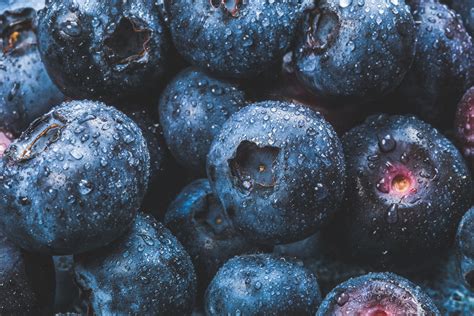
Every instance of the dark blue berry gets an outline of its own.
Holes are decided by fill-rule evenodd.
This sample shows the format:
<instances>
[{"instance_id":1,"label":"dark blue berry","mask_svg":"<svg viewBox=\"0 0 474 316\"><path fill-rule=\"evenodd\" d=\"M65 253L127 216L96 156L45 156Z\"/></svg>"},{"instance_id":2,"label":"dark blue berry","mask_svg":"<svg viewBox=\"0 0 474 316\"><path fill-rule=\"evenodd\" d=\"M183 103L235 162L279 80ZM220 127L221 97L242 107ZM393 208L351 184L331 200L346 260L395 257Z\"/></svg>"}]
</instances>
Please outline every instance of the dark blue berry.
<instances>
[{"instance_id":1,"label":"dark blue berry","mask_svg":"<svg viewBox=\"0 0 474 316\"><path fill-rule=\"evenodd\" d=\"M379 316L402 315L441 315L434 303L421 289L421 288L408 280L393 273L370 273L359 277L350 279L334 288L325 298L316 314L317 316L336 315L362 315Z\"/></svg>"},{"instance_id":2,"label":"dark blue berry","mask_svg":"<svg viewBox=\"0 0 474 316\"><path fill-rule=\"evenodd\" d=\"M281 58L291 45L298 25L303 15L304 10L313 5L310 1L302 0L259 0L252 1L232 0L202 0L196 1L184 0L166 1L166 9L169 16L171 33L175 45L178 51L190 63L217 74L229 77L243 78L257 75L278 63Z\"/></svg>"},{"instance_id":3,"label":"dark blue berry","mask_svg":"<svg viewBox=\"0 0 474 316\"><path fill-rule=\"evenodd\" d=\"M312 273L297 262L290 259L263 254L236 257L230 260L220 269L210 285L206 293L206 304L205 309L206 315L314 315L321 300L321 296L316 278Z\"/></svg>"},{"instance_id":4,"label":"dark blue berry","mask_svg":"<svg viewBox=\"0 0 474 316\"><path fill-rule=\"evenodd\" d=\"M0 113L1 117L0 132L4 134L9 133L16 137L36 118L50 110L52 106L58 104L63 101L64 97L57 87L51 81L41 60L37 44L36 29L35 25L36 13L35 8L41 7L34 1L18 1L5 8L0 5Z\"/></svg>"},{"instance_id":5,"label":"dark blue berry","mask_svg":"<svg viewBox=\"0 0 474 316\"><path fill-rule=\"evenodd\" d=\"M457 242L458 258L458 263L462 278L468 286L472 289L474 289L474 207L471 208L463 217L459 225L456 238Z\"/></svg>"},{"instance_id":6,"label":"dark blue berry","mask_svg":"<svg viewBox=\"0 0 474 316\"><path fill-rule=\"evenodd\" d=\"M234 84L213 78L194 68L188 68L176 76L167 87L161 96L159 107L160 121L163 127L164 135L169 148L174 156L180 164L199 174L205 174L206 157L213 139L225 121L235 112L245 105L245 94Z\"/></svg>"},{"instance_id":7,"label":"dark blue berry","mask_svg":"<svg viewBox=\"0 0 474 316\"><path fill-rule=\"evenodd\" d=\"M193 307L196 283L194 270L189 256L175 237L165 227L150 216L139 213L133 222L131 230L124 236L103 248L79 255L74 257L75 263L76 280L87 297L89 304L89 311L95 314L115 315L119 314L144 315L190 315Z\"/></svg>"},{"instance_id":8,"label":"dark blue berry","mask_svg":"<svg viewBox=\"0 0 474 316\"><path fill-rule=\"evenodd\" d=\"M39 47L47 69L53 80L67 96L75 98L88 98L122 102L124 97L128 99L135 95L152 93L157 81L163 78L170 66L169 59L170 41L164 28L163 21L154 0L120 1L107 0L78 2L71 0L53 0L47 2L46 8L39 13L38 31Z\"/></svg>"},{"instance_id":9,"label":"dark blue berry","mask_svg":"<svg viewBox=\"0 0 474 316\"><path fill-rule=\"evenodd\" d=\"M223 126L219 135L214 139L208 156L207 171L213 190L236 227L247 237L263 243L272 244L287 243L303 239L316 232L338 208L344 194L345 166L340 142L333 129L320 114L302 106L291 103L272 101L266 101L249 105L233 115Z\"/></svg>"},{"instance_id":10,"label":"dark blue berry","mask_svg":"<svg viewBox=\"0 0 474 316\"><path fill-rule=\"evenodd\" d=\"M335 224L346 245L350 247L350 254L356 255L373 264L395 263L400 266L416 267L414 259L429 262L453 242L456 226L462 215L470 206L472 195L472 181L467 167L460 154L451 142L431 126L413 117L381 115L367 118L365 123L349 131L343 138L343 143L347 166L346 203Z\"/></svg>"},{"instance_id":11,"label":"dark blue berry","mask_svg":"<svg viewBox=\"0 0 474 316\"><path fill-rule=\"evenodd\" d=\"M12 243L0 232L0 314L5 315L51 315L53 310L54 292L54 268L52 259L48 256L30 253L22 250Z\"/></svg>"},{"instance_id":12,"label":"dark blue berry","mask_svg":"<svg viewBox=\"0 0 474 316\"><path fill-rule=\"evenodd\" d=\"M60 254L69 254L89 250L107 244L123 233L129 226L139 206L146 191L149 175L149 155L145 141L140 130L132 120L112 107L89 101L74 101L64 103L33 122L30 126L7 150L0 164L0 225L9 239L26 249L47 253Z\"/></svg>"},{"instance_id":13,"label":"dark blue berry","mask_svg":"<svg viewBox=\"0 0 474 316\"><path fill-rule=\"evenodd\" d=\"M417 41L415 62L397 91L400 105L412 113L414 113L427 122L443 127L452 125L456 105L464 93L474 83L474 48L472 39L466 31L461 21L452 10L445 5L433 0L411 0L410 3L416 23L416 35Z\"/></svg>"},{"instance_id":14,"label":"dark blue berry","mask_svg":"<svg viewBox=\"0 0 474 316\"><path fill-rule=\"evenodd\" d=\"M385 1L371 0L360 1L344 0L324 0L319 2L315 9L308 12L300 28L298 41L294 51L296 71L299 78L310 90L319 95L337 101L364 101L383 95L392 90L400 83L411 65L415 55L415 30L413 18L404 0Z\"/></svg>"},{"instance_id":15,"label":"dark blue berry","mask_svg":"<svg viewBox=\"0 0 474 316\"><path fill-rule=\"evenodd\" d=\"M238 233L217 199L213 195L207 179L199 179L186 186L171 204L165 216L164 223L175 235L185 248L191 257L197 272L199 292L203 293L219 268L229 259L239 254L254 252L259 249Z\"/></svg>"}]
</instances>

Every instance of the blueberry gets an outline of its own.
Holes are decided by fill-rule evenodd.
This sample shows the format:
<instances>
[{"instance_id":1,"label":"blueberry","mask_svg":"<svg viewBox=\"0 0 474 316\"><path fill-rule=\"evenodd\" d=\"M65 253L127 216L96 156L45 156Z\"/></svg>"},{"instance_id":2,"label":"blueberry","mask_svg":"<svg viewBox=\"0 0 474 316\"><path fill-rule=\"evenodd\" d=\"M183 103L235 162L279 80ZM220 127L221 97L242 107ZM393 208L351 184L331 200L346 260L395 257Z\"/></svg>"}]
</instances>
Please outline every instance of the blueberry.
<instances>
[{"instance_id":1,"label":"blueberry","mask_svg":"<svg viewBox=\"0 0 474 316\"><path fill-rule=\"evenodd\" d=\"M396 93L404 107L424 120L435 125L442 127L451 126L453 119L456 105L464 93L474 81L474 49L472 40L456 14L438 1L426 0L411 0L412 12L417 23L416 32L417 44L415 60L411 69L406 76Z\"/></svg>"},{"instance_id":2,"label":"blueberry","mask_svg":"<svg viewBox=\"0 0 474 316\"><path fill-rule=\"evenodd\" d=\"M223 126L220 133L212 143L207 162L207 171L213 191L220 200L234 224L245 236L261 243L272 244L288 243L308 237L324 224L338 208L344 194L345 172L345 165L340 141L333 129L320 114L302 106L291 103L272 101L266 101L249 105L233 115Z\"/></svg>"},{"instance_id":3,"label":"blueberry","mask_svg":"<svg viewBox=\"0 0 474 316\"><path fill-rule=\"evenodd\" d=\"M22 250L12 243L0 232L0 314L5 315L50 315L52 312L54 296L54 270L52 258L48 256L30 253Z\"/></svg>"},{"instance_id":4,"label":"blueberry","mask_svg":"<svg viewBox=\"0 0 474 316\"><path fill-rule=\"evenodd\" d=\"M81 99L85 98L100 99L115 103L126 99L130 99L136 95L152 93L157 81L164 77L169 66L170 41L164 27L162 19L154 0L119 1L109 0L94 1L52 0L47 2L47 7L39 12L38 35L40 52L47 69L53 80L67 96Z\"/></svg>"},{"instance_id":5,"label":"blueberry","mask_svg":"<svg viewBox=\"0 0 474 316\"><path fill-rule=\"evenodd\" d=\"M227 215L213 195L207 179L199 179L186 186L171 204L165 216L164 223L175 235L189 253L196 269L198 280L199 292L203 293L219 268L230 258L245 253L255 252L259 249L249 242L236 231Z\"/></svg>"},{"instance_id":6,"label":"blueberry","mask_svg":"<svg viewBox=\"0 0 474 316\"><path fill-rule=\"evenodd\" d=\"M6 7L0 6L0 74L1 78L0 91L0 111L2 118L0 124L0 131L4 134L11 133L15 138L37 117L47 112L55 105L63 101L64 97L57 87L53 84L46 71L39 54L37 43L35 22L36 16L35 8L40 8L39 2L33 1L17 1Z\"/></svg>"},{"instance_id":7,"label":"blueberry","mask_svg":"<svg viewBox=\"0 0 474 316\"><path fill-rule=\"evenodd\" d=\"M421 288L408 280L393 273L370 273L359 277L351 279L339 285L330 292L325 298L316 314L317 316L334 315L369 315L377 316L400 315L441 315L431 299L421 290Z\"/></svg>"},{"instance_id":8,"label":"blueberry","mask_svg":"<svg viewBox=\"0 0 474 316\"><path fill-rule=\"evenodd\" d=\"M474 174L474 105L474 86L467 91L459 103L455 118L455 122L456 134L459 145L468 165L469 165L473 174Z\"/></svg>"},{"instance_id":9,"label":"blueberry","mask_svg":"<svg viewBox=\"0 0 474 316\"><path fill-rule=\"evenodd\" d=\"M196 284L194 269L188 254L174 236L165 227L150 216L139 213L133 223L130 232L103 248L79 255L74 257L75 263L76 280L82 289L88 296L90 311L96 314L113 315L120 314L147 315L190 315L192 310Z\"/></svg>"},{"instance_id":10,"label":"blueberry","mask_svg":"<svg viewBox=\"0 0 474 316\"><path fill-rule=\"evenodd\" d=\"M474 35L474 1L472 0L455 0L457 1L453 1L450 5L458 14L460 14L464 22L467 31L472 35Z\"/></svg>"},{"instance_id":11,"label":"blueberry","mask_svg":"<svg viewBox=\"0 0 474 316\"><path fill-rule=\"evenodd\" d=\"M319 2L315 9L307 13L301 26L297 43L294 51L296 72L301 81L314 93L337 102L350 100L359 102L378 97L385 94L394 89L402 80L412 63L415 55L415 30L413 18L404 0L388 1L368 0L363 1L339 0L324 0Z\"/></svg>"},{"instance_id":12,"label":"blueberry","mask_svg":"<svg viewBox=\"0 0 474 316\"><path fill-rule=\"evenodd\" d=\"M311 1L303 0L270 0L270 3L265 0L246 1L236 0L200 0L196 2L188 0L165 1L170 21L170 28L173 41L178 51L190 63L219 75L237 78L244 78L254 76L264 71L280 61L279 60L290 47L299 22L303 15L304 10L312 6Z\"/></svg>"},{"instance_id":13,"label":"blueberry","mask_svg":"<svg viewBox=\"0 0 474 316\"><path fill-rule=\"evenodd\" d=\"M349 131L343 138L343 143L347 166L346 203L335 225L353 254L375 265L395 263L399 267L406 266L415 267L414 262L429 262L451 244L454 238L456 226L464 212L469 208L472 196L472 181L468 170L460 154L451 142L431 126L413 117L381 115L368 118L365 123Z\"/></svg>"},{"instance_id":14,"label":"blueberry","mask_svg":"<svg viewBox=\"0 0 474 316\"><path fill-rule=\"evenodd\" d=\"M146 190L149 176L149 155L145 141L139 128L125 115L112 107L99 103L88 101L74 101L64 103L33 122L21 136L10 145L0 163L0 225L9 239L25 249L53 254L70 254L89 250L109 243L127 230L136 211L139 207Z\"/></svg>"},{"instance_id":15,"label":"blueberry","mask_svg":"<svg viewBox=\"0 0 474 316\"><path fill-rule=\"evenodd\" d=\"M194 68L188 68L176 76L169 84L161 96L159 105L160 121L163 127L165 139L172 153L180 164L199 174L205 174L206 156L212 141L222 125L232 114L240 109L245 103L245 96L238 86L229 82L215 79Z\"/></svg>"},{"instance_id":16,"label":"blueberry","mask_svg":"<svg viewBox=\"0 0 474 316\"><path fill-rule=\"evenodd\" d=\"M220 269L210 285L206 293L205 315L314 315L321 300L321 296L316 277L308 270L293 260L264 254L250 255L236 257L230 260Z\"/></svg>"},{"instance_id":17,"label":"blueberry","mask_svg":"<svg viewBox=\"0 0 474 316\"><path fill-rule=\"evenodd\" d=\"M463 216L462 220L459 225L456 238L457 241L458 259L461 275L466 284L474 291L474 207L470 207L472 208Z\"/></svg>"}]
</instances>

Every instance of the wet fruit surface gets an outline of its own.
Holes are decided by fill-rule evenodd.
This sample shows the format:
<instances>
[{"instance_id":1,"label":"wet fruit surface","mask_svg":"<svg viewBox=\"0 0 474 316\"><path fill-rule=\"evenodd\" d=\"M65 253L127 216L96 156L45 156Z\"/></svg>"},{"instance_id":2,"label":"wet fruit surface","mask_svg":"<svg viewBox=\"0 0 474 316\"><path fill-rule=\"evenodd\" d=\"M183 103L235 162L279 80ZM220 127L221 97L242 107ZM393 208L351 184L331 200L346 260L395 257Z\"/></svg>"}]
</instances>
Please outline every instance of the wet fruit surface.
<instances>
[{"instance_id":1,"label":"wet fruit surface","mask_svg":"<svg viewBox=\"0 0 474 316\"><path fill-rule=\"evenodd\" d=\"M0 315L195 315L429 316L474 316L474 181L474 97L473 0L0 0Z\"/></svg>"},{"instance_id":2,"label":"wet fruit surface","mask_svg":"<svg viewBox=\"0 0 474 316\"><path fill-rule=\"evenodd\" d=\"M62 104L37 120L14 142L4 154L1 164L2 175L1 179L2 185L0 192L2 204L1 228L8 233L8 237L27 249L48 253L69 254L80 252L106 244L120 235L128 228L146 190L149 174L149 153L141 132L135 124L121 112L104 104L87 101L76 101ZM119 190L128 188L124 195Z\"/></svg>"},{"instance_id":3,"label":"wet fruit surface","mask_svg":"<svg viewBox=\"0 0 474 316\"><path fill-rule=\"evenodd\" d=\"M418 258L425 261L431 256L450 245L454 237L455 228L462 215L470 206L472 194L472 184L469 172L460 154L452 143L430 126L413 117L380 115L368 118L365 123L353 129L343 137L343 142L348 171L346 205L341 213L341 220L335 224L345 236L344 243L350 247L352 253L357 254L376 265L396 260L402 265L405 260Z\"/></svg>"},{"instance_id":4,"label":"wet fruit surface","mask_svg":"<svg viewBox=\"0 0 474 316\"><path fill-rule=\"evenodd\" d=\"M275 65L290 47L296 27L303 17L304 10L312 6L311 1L301 0L270 0L271 4L265 0L248 1L230 0L217 1L201 0L197 1L180 0L178 1L166 1L170 22L171 35L179 53L192 64L222 76L237 78L244 78L254 76Z\"/></svg>"},{"instance_id":5,"label":"wet fruit surface","mask_svg":"<svg viewBox=\"0 0 474 316\"><path fill-rule=\"evenodd\" d=\"M199 179L186 186L169 207L164 220L165 225L175 234L190 255L196 269L198 277L198 286L199 294L203 295L210 282L220 267L228 260L237 255L256 252L260 248L245 239L234 227L230 219L213 194L207 179Z\"/></svg>"},{"instance_id":6,"label":"wet fruit surface","mask_svg":"<svg viewBox=\"0 0 474 316\"><path fill-rule=\"evenodd\" d=\"M53 80L66 95L75 98L88 98L112 101L123 101L122 97L130 98L133 94L142 92L154 87L155 82L163 78L167 71L170 46L163 22L157 8L152 1L145 0L129 2L120 2L107 0L79 2L71 0L63 1L50 1L45 10L40 12L38 24L39 47L46 67Z\"/></svg>"},{"instance_id":7,"label":"wet fruit surface","mask_svg":"<svg viewBox=\"0 0 474 316\"><path fill-rule=\"evenodd\" d=\"M466 31L462 22L451 9L437 1L425 0L413 0L409 1L416 24L416 34L417 42L415 59L411 68L397 92L400 99L400 105L429 123L444 127L451 125L456 105L466 90L473 84L474 76L474 49L472 39Z\"/></svg>"},{"instance_id":8,"label":"wet fruit surface","mask_svg":"<svg viewBox=\"0 0 474 316\"><path fill-rule=\"evenodd\" d=\"M380 96L396 88L413 62L415 51L415 32L414 21L404 1L386 1L368 0L362 1L342 0L328 0L319 2L315 9L307 12L294 50L297 75L309 90L323 97L338 101L365 101L376 96Z\"/></svg>"},{"instance_id":9,"label":"wet fruit surface","mask_svg":"<svg viewBox=\"0 0 474 316\"><path fill-rule=\"evenodd\" d=\"M230 260L220 269L207 290L205 311L207 315L239 314L243 315L260 313L271 314L314 315L321 298L316 278L313 274L293 260L262 254L236 257Z\"/></svg>"},{"instance_id":10,"label":"wet fruit surface","mask_svg":"<svg viewBox=\"0 0 474 316\"><path fill-rule=\"evenodd\" d=\"M161 224L151 217L140 213L135 219L129 232L115 242L96 252L75 256L76 268L76 279L88 301L90 310L95 313L118 314L128 313L139 314L148 314L157 311L164 314L189 314L193 307L196 283L194 269L190 259L182 246L170 232Z\"/></svg>"},{"instance_id":11,"label":"wet fruit surface","mask_svg":"<svg viewBox=\"0 0 474 316\"><path fill-rule=\"evenodd\" d=\"M51 81L41 60L37 44L36 29L34 23L36 14L34 1L29 1L24 8L20 4L7 8L0 8L0 78L0 115L2 119L0 123L0 132L9 133L17 137L34 119L50 110L53 106L58 104L64 100L64 96Z\"/></svg>"},{"instance_id":12,"label":"wet fruit surface","mask_svg":"<svg viewBox=\"0 0 474 316\"><path fill-rule=\"evenodd\" d=\"M307 237L324 224L337 209L344 192L345 169L340 142L331 126L317 113L300 105L268 101L249 105L232 116L223 126L221 132L214 141L208 155L207 170L212 189L223 205L234 224L245 236L263 243L276 244L294 241Z\"/></svg>"},{"instance_id":13,"label":"wet fruit surface","mask_svg":"<svg viewBox=\"0 0 474 316\"><path fill-rule=\"evenodd\" d=\"M332 290L324 300L316 315L320 316L331 315L361 315L378 316L401 315L441 315L432 301L419 287L407 280L397 275L389 273L372 273L356 278L351 279L343 283Z\"/></svg>"},{"instance_id":14,"label":"wet fruit surface","mask_svg":"<svg viewBox=\"0 0 474 316\"><path fill-rule=\"evenodd\" d=\"M227 119L245 105L245 95L238 85L222 80L216 79L195 68L188 68L179 73L165 89L160 99L159 106L160 120L163 126L164 134L168 146L179 163L196 173L205 175L206 157L212 141L219 131L221 127Z\"/></svg>"}]
</instances>

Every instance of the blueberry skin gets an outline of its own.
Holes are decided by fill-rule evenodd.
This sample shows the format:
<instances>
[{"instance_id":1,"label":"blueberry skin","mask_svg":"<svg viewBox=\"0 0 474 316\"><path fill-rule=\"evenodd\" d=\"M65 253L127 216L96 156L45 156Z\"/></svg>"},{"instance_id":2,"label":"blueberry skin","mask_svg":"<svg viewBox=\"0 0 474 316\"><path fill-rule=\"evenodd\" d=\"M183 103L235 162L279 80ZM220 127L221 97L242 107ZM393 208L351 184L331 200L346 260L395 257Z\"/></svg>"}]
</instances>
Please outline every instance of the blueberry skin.
<instances>
[{"instance_id":1,"label":"blueberry skin","mask_svg":"<svg viewBox=\"0 0 474 316\"><path fill-rule=\"evenodd\" d=\"M330 124L326 122L320 114L302 106L291 103L272 101L266 101L249 105L233 115L223 126L220 133L212 143L207 162L207 172L213 191L219 199L236 227L246 238L250 238L258 242L272 245L297 241L314 234L330 217L337 210L344 195L345 173L345 165L340 141Z\"/></svg>"},{"instance_id":2,"label":"blueberry skin","mask_svg":"<svg viewBox=\"0 0 474 316\"><path fill-rule=\"evenodd\" d=\"M474 288L474 207L471 207L469 211L464 215L460 223L458 228L456 237L457 249L457 257L459 269L461 273L462 278L467 285L472 291Z\"/></svg>"},{"instance_id":3,"label":"blueberry skin","mask_svg":"<svg viewBox=\"0 0 474 316\"><path fill-rule=\"evenodd\" d=\"M94 314L107 315L127 314L132 315L190 315L193 307L196 283L193 266L189 256L176 238L160 223L151 216L139 213L133 222L131 230L124 236L103 248L74 256L76 279L81 288L89 294L89 307Z\"/></svg>"},{"instance_id":4,"label":"blueberry skin","mask_svg":"<svg viewBox=\"0 0 474 316\"><path fill-rule=\"evenodd\" d=\"M411 0L410 3L414 17L417 22L416 32L417 44L415 62L396 92L401 104L410 112L415 114L425 121L439 127L451 127L456 106L463 94L474 82L474 48L472 39L465 29L459 17L445 5L433 0Z\"/></svg>"},{"instance_id":5,"label":"blueberry skin","mask_svg":"<svg viewBox=\"0 0 474 316\"><path fill-rule=\"evenodd\" d=\"M314 315L321 301L321 295L316 277L308 270L295 261L288 258L278 257L267 254L255 254L235 257L227 262L218 272L212 281L206 293L205 315L310 315Z\"/></svg>"},{"instance_id":6,"label":"blueberry skin","mask_svg":"<svg viewBox=\"0 0 474 316\"><path fill-rule=\"evenodd\" d=\"M123 102L124 99L136 99L136 95L151 93L157 84L165 75L170 64L169 57L170 41L164 27L162 19L154 0L122 1L105 0L93 1L53 0L48 2L46 8L39 12L38 32L39 46L42 58L52 79L67 96L78 99L98 99L114 103Z\"/></svg>"},{"instance_id":7,"label":"blueberry skin","mask_svg":"<svg viewBox=\"0 0 474 316\"><path fill-rule=\"evenodd\" d=\"M4 230L9 239L24 249L51 254L71 254L85 251L105 245L118 237L128 229L146 191L149 175L149 155L145 141L139 128L125 115L114 108L97 102L87 101L70 101L62 104L32 123L28 129L9 147L0 163L1 186L0 193L0 228Z\"/></svg>"},{"instance_id":8,"label":"blueberry skin","mask_svg":"<svg viewBox=\"0 0 474 316\"><path fill-rule=\"evenodd\" d=\"M474 125L474 85L465 93L458 105L455 117L455 135L460 149L467 163L471 169L471 173L474 174L474 128L472 128Z\"/></svg>"},{"instance_id":9,"label":"blueberry skin","mask_svg":"<svg viewBox=\"0 0 474 316\"><path fill-rule=\"evenodd\" d=\"M362 276L350 279L334 288L324 299L315 316L338 315L434 315L441 315L439 311L432 301L421 289L421 288L408 280L393 273L370 273Z\"/></svg>"},{"instance_id":10,"label":"blueberry skin","mask_svg":"<svg viewBox=\"0 0 474 316\"><path fill-rule=\"evenodd\" d=\"M221 76L236 78L246 78L255 76L277 63L292 44L297 27L303 16L304 10L312 6L311 1L303 0L274 0L269 4L266 0L244 1L231 1L227 0L219 1L200 0L195 2L190 0L166 0L165 5L170 22L170 28L173 41L179 53L191 64Z\"/></svg>"},{"instance_id":11,"label":"blueberry skin","mask_svg":"<svg viewBox=\"0 0 474 316\"><path fill-rule=\"evenodd\" d=\"M245 94L235 84L214 78L195 68L188 68L177 75L163 92L159 104L160 121L163 127L165 139L171 152L180 164L199 174L205 174L206 162L206 157L213 139L225 121L245 104Z\"/></svg>"},{"instance_id":12,"label":"blueberry skin","mask_svg":"<svg viewBox=\"0 0 474 316\"><path fill-rule=\"evenodd\" d=\"M473 194L472 181L467 167L461 155L451 142L431 126L413 117L403 116L378 115L369 117L364 123L345 134L342 138L347 166L347 176L345 206L334 226L348 250L348 257L358 257L374 266L416 267L415 262L429 262L438 254L446 250L453 242L457 224L465 211L469 208Z\"/></svg>"},{"instance_id":13,"label":"blueberry skin","mask_svg":"<svg viewBox=\"0 0 474 316\"><path fill-rule=\"evenodd\" d=\"M61 103L64 99L63 95L50 79L41 60L37 45L36 30L35 26L36 14L35 8L39 7L35 1L19 1L6 8L0 7L0 75L2 79L0 83L0 112L2 119L0 123L0 131L10 133L16 137L35 119L48 111L55 105Z\"/></svg>"},{"instance_id":14,"label":"blueberry skin","mask_svg":"<svg viewBox=\"0 0 474 316\"><path fill-rule=\"evenodd\" d=\"M49 256L29 253L19 248L8 240L3 233L0 233L0 313L3 315L51 315L53 309L55 276L52 258Z\"/></svg>"},{"instance_id":15,"label":"blueberry skin","mask_svg":"<svg viewBox=\"0 0 474 316\"><path fill-rule=\"evenodd\" d=\"M227 215L220 205L218 200L214 197L208 179L198 179L187 185L170 205L164 219L164 223L173 233L183 245L191 257L197 272L199 291L203 293L218 270L228 259L241 254L255 252L259 249L236 231Z\"/></svg>"},{"instance_id":16,"label":"blueberry skin","mask_svg":"<svg viewBox=\"0 0 474 316\"><path fill-rule=\"evenodd\" d=\"M415 52L415 28L413 18L404 0L396 1L382 1L376 0L354 1L324 0L319 2L315 10L309 11L300 27L298 40L294 50L295 58L295 66L298 77L307 88L319 96L330 99L334 102L363 102L381 96L395 89L402 80L414 60Z\"/></svg>"},{"instance_id":17,"label":"blueberry skin","mask_svg":"<svg viewBox=\"0 0 474 316\"><path fill-rule=\"evenodd\" d=\"M453 1L450 5L451 8L461 15L462 18L466 29L471 35L474 35L474 0L455 0L457 1Z\"/></svg>"}]
</instances>

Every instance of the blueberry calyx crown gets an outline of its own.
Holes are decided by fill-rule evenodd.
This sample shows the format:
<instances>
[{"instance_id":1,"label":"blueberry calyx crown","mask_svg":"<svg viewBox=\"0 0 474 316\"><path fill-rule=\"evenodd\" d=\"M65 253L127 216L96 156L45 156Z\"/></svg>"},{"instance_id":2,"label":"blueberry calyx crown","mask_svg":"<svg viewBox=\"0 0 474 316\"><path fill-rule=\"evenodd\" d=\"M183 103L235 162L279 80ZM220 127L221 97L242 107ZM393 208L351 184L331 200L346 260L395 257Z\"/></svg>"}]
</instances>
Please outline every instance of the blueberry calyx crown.
<instances>
[{"instance_id":1,"label":"blueberry calyx crown","mask_svg":"<svg viewBox=\"0 0 474 316\"><path fill-rule=\"evenodd\" d=\"M50 145L58 140L61 135L62 130L66 125L67 120L58 113L53 111L34 121L30 126L11 147L5 151L5 156L11 160L9 161L19 162L23 162L31 159L47 149Z\"/></svg>"},{"instance_id":2,"label":"blueberry calyx crown","mask_svg":"<svg viewBox=\"0 0 474 316\"><path fill-rule=\"evenodd\" d=\"M134 61L138 61L146 57L149 50L149 45L151 37L151 30L147 28L141 27L139 21L131 18L123 17L112 34L105 39L104 43L106 48L107 48L108 58L113 64L120 65L124 65Z\"/></svg>"},{"instance_id":3,"label":"blueberry calyx crown","mask_svg":"<svg viewBox=\"0 0 474 316\"><path fill-rule=\"evenodd\" d=\"M276 180L274 172L274 169L280 149L276 147L270 146L259 147L257 144L249 141L242 141L239 145L236 151L234 158L229 160L229 165L232 175L236 180L239 187L247 191L252 191L253 188L271 188L275 186Z\"/></svg>"},{"instance_id":4,"label":"blueberry calyx crown","mask_svg":"<svg viewBox=\"0 0 474 316\"><path fill-rule=\"evenodd\" d=\"M340 25L338 16L333 12L316 8L310 12L307 18L309 19L309 27L306 32L306 43L303 50L308 54L312 53L315 54L321 54L331 47L335 41L339 32Z\"/></svg>"}]
</instances>

